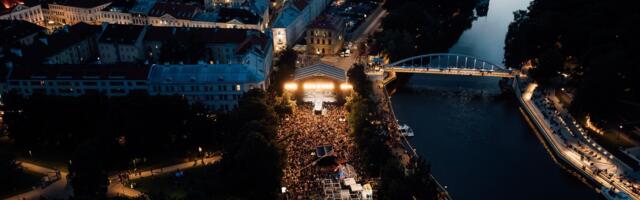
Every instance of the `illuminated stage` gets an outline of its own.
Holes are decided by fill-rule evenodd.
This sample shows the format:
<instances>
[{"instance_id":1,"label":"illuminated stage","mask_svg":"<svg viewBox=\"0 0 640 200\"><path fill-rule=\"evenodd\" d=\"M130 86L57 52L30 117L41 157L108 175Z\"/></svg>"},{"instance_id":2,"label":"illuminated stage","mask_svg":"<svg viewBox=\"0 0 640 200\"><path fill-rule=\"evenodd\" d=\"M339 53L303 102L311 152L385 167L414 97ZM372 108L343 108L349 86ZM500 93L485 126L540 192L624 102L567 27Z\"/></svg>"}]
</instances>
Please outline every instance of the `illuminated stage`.
<instances>
[{"instance_id":1,"label":"illuminated stage","mask_svg":"<svg viewBox=\"0 0 640 200\"><path fill-rule=\"evenodd\" d=\"M323 104L328 103L336 103L340 97L345 92L351 91L352 87L351 85L347 83L346 77L346 73L343 69L322 63L317 64L297 69L295 73L294 81L285 84L284 87L286 91L299 94L303 102L311 102L314 106L314 111L317 115L323 112Z\"/></svg>"}]
</instances>

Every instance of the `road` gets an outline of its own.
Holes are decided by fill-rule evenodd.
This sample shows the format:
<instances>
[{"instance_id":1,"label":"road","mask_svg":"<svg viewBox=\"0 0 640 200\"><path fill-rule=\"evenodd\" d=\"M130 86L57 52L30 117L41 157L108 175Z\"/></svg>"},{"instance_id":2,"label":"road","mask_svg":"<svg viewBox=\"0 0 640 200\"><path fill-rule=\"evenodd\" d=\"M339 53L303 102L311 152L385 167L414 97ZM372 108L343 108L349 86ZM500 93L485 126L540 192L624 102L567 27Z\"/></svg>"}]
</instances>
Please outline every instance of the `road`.
<instances>
[{"instance_id":1,"label":"road","mask_svg":"<svg viewBox=\"0 0 640 200\"><path fill-rule=\"evenodd\" d=\"M325 56L320 59L321 61L341 68L347 70L355 63L363 62L359 56L357 56L361 54L360 49L358 49L359 44L366 41L367 38L376 30L380 27L382 19L389 13L383 9L375 15L369 17L373 17L367 24L363 24L364 30L360 34L356 36L352 36L347 42L351 42L354 46L352 49L351 56L347 57L333 56Z\"/></svg>"},{"instance_id":2,"label":"road","mask_svg":"<svg viewBox=\"0 0 640 200\"><path fill-rule=\"evenodd\" d=\"M542 130L541 131L556 153L560 156L577 170L590 177L595 181L607 188L615 187L617 189L623 191L635 199L640 199L640 196L632 191L628 184L622 182L627 182L614 174L624 174L625 170L618 167L618 163L622 163L612 156L602 155L598 156L599 151L595 149L588 150L596 146L595 142L585 144L580 144L579 140L572 139L568 136L564 136L565 139L557 134L554 134L553 128L542 113L542 111L530 100L522 99L524 103L525 109L529 110L530 115ZM594 153L596 157L604 158L591 162L590 158L583 159L584 155L569 146L577 146L577 149ZM597 173L596 170L602 170L607 169L605 173L611 173L615 176L609 177L601 173ZM565 130L570 130L566 125L562 128ZM560 134L565 134L569 132L561 131Z\"/></svg>"}]
</instances>

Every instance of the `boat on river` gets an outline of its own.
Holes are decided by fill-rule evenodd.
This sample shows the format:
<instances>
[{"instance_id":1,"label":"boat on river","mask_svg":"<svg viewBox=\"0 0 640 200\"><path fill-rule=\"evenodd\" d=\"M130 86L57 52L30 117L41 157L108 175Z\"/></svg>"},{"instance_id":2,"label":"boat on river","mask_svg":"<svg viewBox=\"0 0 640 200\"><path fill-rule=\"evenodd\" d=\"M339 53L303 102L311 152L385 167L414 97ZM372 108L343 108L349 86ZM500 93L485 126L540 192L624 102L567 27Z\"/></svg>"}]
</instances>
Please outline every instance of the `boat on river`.
<instances>
[{"instance_id":1,"label":"boat on river","mask_svg":"<svg viewBox=\"0 0 640 200\"><path fill-rule=\"evenodd\" d=\"M399 126L399 130L402 135L408 137L412 137L414 136L414 132L413 129L411 129L408 125L404 124L403 124Z\"/></svg>"},{"instance_id":2,"label":"boat on river","mask_svg":"<svg viewBox=\"0 0 640 200\"><path fill-rule=\"evenodd\" d=\"M602 192L601 192L606 199L609 200L631 200L632 198L626 194L627 193L621 191L617 192L616 193L615 189L611 189L603 187L602 188Z\"/></svg>"}]
</instances>

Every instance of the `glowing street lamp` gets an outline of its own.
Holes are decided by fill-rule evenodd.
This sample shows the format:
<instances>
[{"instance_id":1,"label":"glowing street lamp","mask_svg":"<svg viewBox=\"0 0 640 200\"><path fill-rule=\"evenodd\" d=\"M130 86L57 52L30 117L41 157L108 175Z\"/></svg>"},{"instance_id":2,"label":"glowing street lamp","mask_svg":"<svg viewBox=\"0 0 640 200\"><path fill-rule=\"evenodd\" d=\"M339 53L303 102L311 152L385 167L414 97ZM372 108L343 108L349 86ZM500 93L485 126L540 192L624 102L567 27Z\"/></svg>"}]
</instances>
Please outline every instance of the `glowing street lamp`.
<instances>
[{"instance_id":1,"label":"glowing street lamp","mask_svg":"<svg viewBox=\"0 0 640 200\"><path fill-rule=\"evenodd\" d=\"M340 89L344 91L349 91L353 89L353 85L352 85L348 83L343 83L340 85Z\"/></svg>"},{"instance_id":2,"label":"glowing street lamp","mask_svg":"<svg viewBox=\"0 0 640 200\"><path fill-rule=\"evenodd\" d=\"M295 83L293 82L289 82L291 83L285 83L284 85L284 89L287 91L296 91L298 89L298 85Z\"/></svg>"}]
</instances>

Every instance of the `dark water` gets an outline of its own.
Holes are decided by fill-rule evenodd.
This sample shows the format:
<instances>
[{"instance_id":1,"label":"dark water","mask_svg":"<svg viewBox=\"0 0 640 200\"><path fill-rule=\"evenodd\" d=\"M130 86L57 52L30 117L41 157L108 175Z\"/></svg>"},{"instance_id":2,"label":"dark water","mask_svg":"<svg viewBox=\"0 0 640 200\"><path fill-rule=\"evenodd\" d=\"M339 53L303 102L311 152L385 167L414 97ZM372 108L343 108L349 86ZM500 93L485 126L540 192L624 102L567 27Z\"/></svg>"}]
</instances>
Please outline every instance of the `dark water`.
<instances>
[{"instance_id":1,"label":"dark water","mask_svg":"<svg viewBox=\"0 0 640 200\"><path fill-rule=\"evenodd\" d=\"M454 199L470 200L477 199L564 199L588 200L601 198L595 191L556 165L543 146L522 117L516 103L512 99L499 97L498 79L431 75L414 75L405 88L391 97L399 122L409 124L417 135L411 139L420 154L432 163L433 174L447 188ZM451 51L480 57L496 63L502 63L504 39L507 24L512 20L512 11L526 7L528 0L491 0L487 17L478 19L470 30L466 31Z\"/></svg>"}]
</instances>

